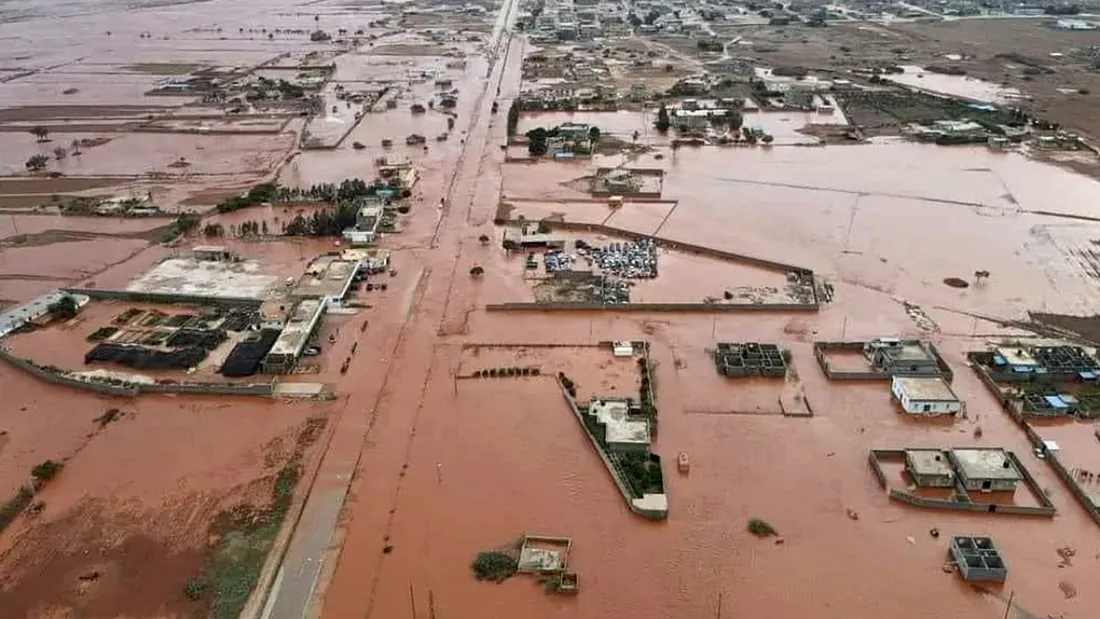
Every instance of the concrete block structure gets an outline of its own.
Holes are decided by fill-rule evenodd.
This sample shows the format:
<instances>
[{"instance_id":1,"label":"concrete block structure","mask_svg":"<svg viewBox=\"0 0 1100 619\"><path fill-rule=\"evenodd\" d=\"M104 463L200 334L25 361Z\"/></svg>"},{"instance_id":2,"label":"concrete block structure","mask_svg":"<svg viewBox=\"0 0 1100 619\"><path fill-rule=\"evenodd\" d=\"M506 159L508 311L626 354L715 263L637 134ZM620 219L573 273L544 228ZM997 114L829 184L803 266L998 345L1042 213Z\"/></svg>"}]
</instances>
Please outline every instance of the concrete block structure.
<instances>
[{"instance_id":1,"label":"concrete block structure","mask_svg":"<svg viewBox=\"0 0 1100 619\"><path fill-rule=\"evenodd\" d=\"M951 540L949 550L950 555L956 564L964 580L974 582L1005 582L1007 575L1007 565L989 537L954 536Z\"/></svg>"},{"instance_id":2,"label":"concrete block structure","mask_svg":"<svg viewBox=\"0 0 1100 619\"><path fill-rule=\"evenodd\" d=\"M955 414L962 410L962 403L946 382L938 376L919 377L915 376L900 376L894 375L892 379L891 391L905 412L914 415L931 416Z\"/></svg>"},{"instance_id":3,"label":"concrete block structure","mask_svg":"<svg viewBox=\"0 0 1100 619\"><path fill-rule=\"evenodd\" d=\"M1023 477L1013 461L1004 449L996 448L958 448L948 451L960 483L968 491L981 491L985 492L996 491L1013 492Z\"/></svg>"},{"instance_id":4,"label":"concrete block structure","mask_svg":"<svg viewBox=\"0 0 1100 619\"><path fill-rule=\"evenodd\" d=\"M918 487L934 487L951 488L955 486L956 480L955 472L952 464L942 449L906 449L905 453L906 469Z\"/></svg>"},{"instance_id":5,"label":"concrete block structure","mask_svg":"<svg viewBox=\"0 0 1100 619\"><path fill-rule=\"evenodd\" d=\"M714 355L717 371L721 374L729 377L748 376L761 376L784 377L787 372L787 364L784 351L774 344L742 343L727 343L723 342L718 344Z\"/></svg>"}]
</instances>

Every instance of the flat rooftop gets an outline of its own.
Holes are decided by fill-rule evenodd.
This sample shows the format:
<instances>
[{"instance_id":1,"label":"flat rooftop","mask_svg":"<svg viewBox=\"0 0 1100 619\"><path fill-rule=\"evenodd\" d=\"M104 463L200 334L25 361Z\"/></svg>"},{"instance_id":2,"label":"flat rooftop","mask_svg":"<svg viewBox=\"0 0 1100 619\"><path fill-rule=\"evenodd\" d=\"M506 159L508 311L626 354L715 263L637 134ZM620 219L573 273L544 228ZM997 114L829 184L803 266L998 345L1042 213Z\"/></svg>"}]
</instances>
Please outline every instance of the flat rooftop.
<instances>
[{"instance_id":1,"label":"flat rooftop","mask_svg":"<svg viewBox=\"0 0 1100 619\"><path fill-rule=\"evenodd\" d=\"M159 263L131 282L125 290L136 292L188 295L217 298L242 298L263 299L277 282L277 277L262 273L262 265L256 261L227 262L198 260L193 258L169 258Z\"/></svg>"},{"instance_id":2,"label":"flat rooftop","mask_svg":"<svg viewBox=\"0 0 1100 619\"><path fill-rule=\"evenodd\" d=\"M304 347L305 339L309 336L315 315L319 313L322 308L321 300L316 299L307 299L300 302L294 309L293 313L268 353L272 355L296 355Z\"/></svg>"},{"instance_id":3,"label":"flat rooftop","mask_svg":"<svg viewBox=\"0 0 1100 619\"><path fill-rule=\"evenodd\" d=\"M908 343L895 348L886 349L891 358L900 361L931 360L935 358L925 346L915 343Z\"/></svg>"},{"instance_id":4,"label":"flat rooftop","mask_svg":"<svg viewBox=\"0 0 1100 619\"><path fill-rule=\"evenodd\" d=\"M1035 358L1025 349L1013 347L998 347L995 352L1004 359L1008 365L1017 366L1034 366L1038 364Z\"/></svg>"},{"instance_id":5,"label":"flat rooftop","mask_svg":"<svg viewBox=\"0 0 1100 619\"><path fill-rule=\"evenodd\" d=\"M950 450L952 455L956 462L959 473L970 479L1015 480L1022 479L1022 476L1008 456L1005 450L997 448L962 448Z\"/></svg>"},{"instance_id":6,"label":"flat rooftop","mask_svg":"<svg viewBox=\"0 0 1100 619\"><path fill-rule=\"evenodd\" d=\"M909 449L905 451L908 468L915 475L954 476L954 469L944 450L934 449Z\"/></svg>"},{"instance_id":7,"label":"flat rooftop","mask_svg":"<svg viewBox=\"0 0 1100 619\"><path fill-rule=\"evenodd\" d=\"M593 399L590 405L588 414L595 416L599 422L605 426L605 438L608 443L631 443L646 445L650 444L650 437L648 421L644 420L632 420L628 418L629 406L625 401L617 400L605 400Z\"/></svg>"},{"instance_id":8,"label":"flat rooftop","mask_svg":"<svg viewBox=\"0 0 1100 619\"><path fill-rule=\"evenodd\" d=\"M336 297L343 296L356 272L358 261L346 261L339 256L327 255L318 258L312 262L293 290L293 296L311 298L318 298L327 296Z\"/></svg>"},{"instance_id":9,"label":"flat rooftop","mask_svg":"<svg viewBox=\"0 0 1100 619\"><path fill-rule=\"evenodd\" d=\"M911 400L928 401L958 401L957 397L945 380L938 377L898 377L893 379Z\"/></svg>"}]
</instances>

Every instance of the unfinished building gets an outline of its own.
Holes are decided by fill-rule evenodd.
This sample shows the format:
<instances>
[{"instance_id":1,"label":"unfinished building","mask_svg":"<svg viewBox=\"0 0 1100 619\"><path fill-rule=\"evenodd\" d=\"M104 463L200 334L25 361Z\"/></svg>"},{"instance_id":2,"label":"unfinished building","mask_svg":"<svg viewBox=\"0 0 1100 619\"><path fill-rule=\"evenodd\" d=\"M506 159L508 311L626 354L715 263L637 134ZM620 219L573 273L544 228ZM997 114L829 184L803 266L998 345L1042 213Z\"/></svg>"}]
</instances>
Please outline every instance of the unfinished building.
<instances>
[{"instance_id":1,"label":"unfinished building","mask_svg":"<svg viewBox=\"0 0 1100 619\"><path fill-rule=\"evenodd\" d=\"M728 377L757 376L784 377L787 372L786 352L774 344L742 343L731 343L721 342L717 344L714 356L717 371L721 374Z\"/></svg>"},{"instance_id":2,"label":"unfinished building","mask_svg":"<svg viewBox=\"0 0 1100 619\"><path fill-rule=\"evenodd\" d=\"M950 540L949 555L954 561L964 580L975 582L1004 582L1007 576L1007 566L990 538L986 537L955 536Z\"/></svg>"}]
</instances>

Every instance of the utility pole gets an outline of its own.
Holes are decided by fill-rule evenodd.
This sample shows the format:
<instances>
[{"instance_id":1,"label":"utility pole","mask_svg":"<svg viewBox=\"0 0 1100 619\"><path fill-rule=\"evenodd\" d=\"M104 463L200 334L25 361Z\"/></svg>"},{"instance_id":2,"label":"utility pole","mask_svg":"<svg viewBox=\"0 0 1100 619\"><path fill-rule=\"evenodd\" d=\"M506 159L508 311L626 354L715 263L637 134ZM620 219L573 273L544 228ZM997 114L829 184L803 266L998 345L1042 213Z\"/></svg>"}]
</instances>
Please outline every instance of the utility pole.
<instances>
[{"instance_id":1,"label":"utility pole","mask_svg":"<svg viewBox=\"0 0 1100 619\"><path fill-rule=\"evenodd\" d=\"M1006 604L1006 608L1003 619L1008 619L1012 606L1014 598L1014 591L1012 591L1008 600Z\"/></svg>"},{"instance_id":2,"label":"utility pole","mask_svg":"<svg viewBox=\"0 0 1100 619\"><path fill-rule=\"evenodd\" d=\"M414 595L413 586L410 581L409 588L410 602L412 614L413 619L417 618L415 599Z\"/></svg>"}]
</instances>

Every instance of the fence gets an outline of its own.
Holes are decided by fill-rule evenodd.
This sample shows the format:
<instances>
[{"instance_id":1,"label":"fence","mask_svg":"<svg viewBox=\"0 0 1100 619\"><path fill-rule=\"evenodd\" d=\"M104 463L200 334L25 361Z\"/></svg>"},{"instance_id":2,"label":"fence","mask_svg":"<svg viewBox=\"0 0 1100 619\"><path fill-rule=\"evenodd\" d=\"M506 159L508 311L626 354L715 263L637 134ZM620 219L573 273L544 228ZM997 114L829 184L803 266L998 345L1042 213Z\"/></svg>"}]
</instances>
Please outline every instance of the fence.
<instances>
[{"instance_id":1,"label":"fence","mask_svg":"<svg viewBox=\"0 0 1100 619\"><path fill-rule=\"evenodd\" d=\"M226 383L130 383L121 381L110 382L80 379L55 368L38 365L28 360L17 357L8 350L0 346L0 358L18 368L28 372L49 383L82 389L106 395L132 397L145 393L201 394L210 395L236 395L269 396L274 393L274 382L246 384Z\"/></svg>"},{"instance_id":2,"label":"fence","mask_svg":"<svg viewBox=\"0 0 1100 619\"><path fill-rule=\"evenodd\" d=\"M1011 400L1005 395L984 366L976 363L972 365L983 383L999 401L1002 407L1024 431L1032 445L1037 449L1046 451L1042 438L1027 421L1021 412L1014 407ZM1086 491L1079 485L1070 472L1061 462L1056 453L1045 453L1045 459L1075 498L1097 525L1100 525L1100 510Z\"/></svg>"},{"instance_id":3,"label":"fence","mask_svg":"<svg viewBox=\"0 0 1100 619\"><path fill-rule=\"evenodd\" d=\"M244 307L259 308L262 302L258 299L243 297L217 297L187 294L146 292L122 290L109 290L70 288L66 288L65 291L71 294L85 295L92 299L105 300L118 300L136 303L163 304L176 304L210 306Z\"/></svg>"}]
</instances>

